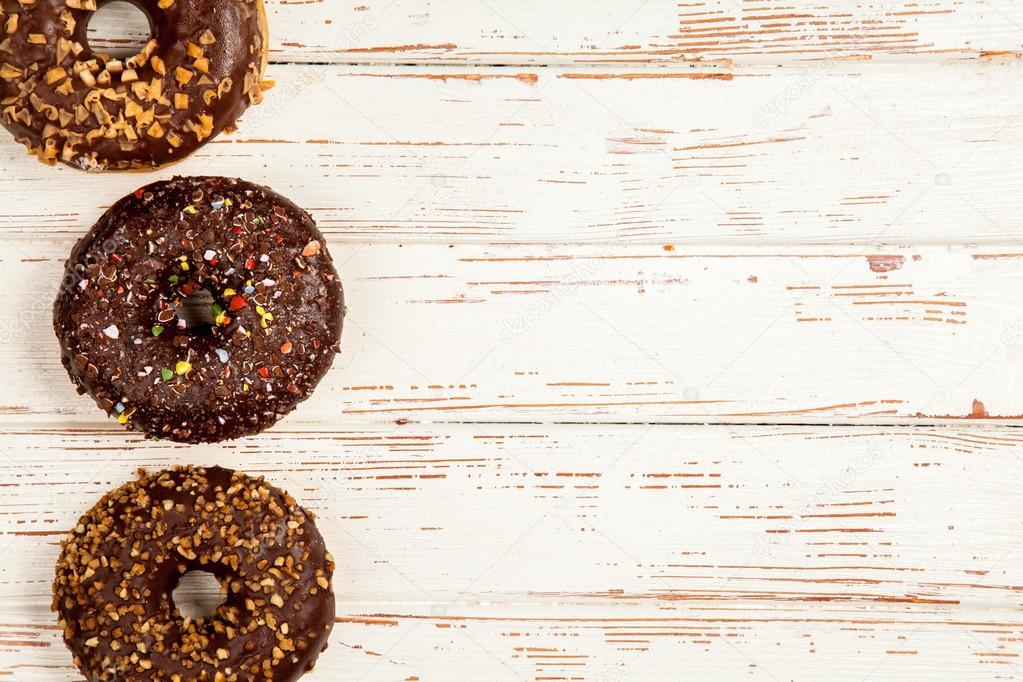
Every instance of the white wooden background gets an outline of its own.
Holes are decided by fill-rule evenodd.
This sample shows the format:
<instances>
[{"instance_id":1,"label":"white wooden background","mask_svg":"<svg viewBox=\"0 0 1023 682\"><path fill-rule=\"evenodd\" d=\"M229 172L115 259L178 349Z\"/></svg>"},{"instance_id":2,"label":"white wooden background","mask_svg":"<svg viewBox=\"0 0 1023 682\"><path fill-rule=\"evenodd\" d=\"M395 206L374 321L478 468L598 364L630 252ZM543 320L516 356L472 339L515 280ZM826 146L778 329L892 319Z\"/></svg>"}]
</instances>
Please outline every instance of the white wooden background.
<instances>
[{"instance_id":1,"label":"white wooden background","mask_svg":"<svg viewBox=\"0 0 1023 682\"><path fill-rule=\"evenodd\" d=\"M1010 679L1023 677L1023 430L1023 200L1023 4L1006 0L831 2L611 0L275 0L270 7L274 90L239 126L175 169L148 174L92 175L39 165L8 138L0 144L0 587L0 681L78 680L48 605L59 539L98 497L145 467L217 463L266 476L314 509L337 561L338 623L312 680L595 680L617 682L659 679ZM232 174L270 185L310 209L327 235L350 301L341 357L312 399L270 433L225 445L186 447L125 434L73 390L60 364L49 312L67 252L109 204L138 185L175 174Z\"/></svg>"}]
</instances>

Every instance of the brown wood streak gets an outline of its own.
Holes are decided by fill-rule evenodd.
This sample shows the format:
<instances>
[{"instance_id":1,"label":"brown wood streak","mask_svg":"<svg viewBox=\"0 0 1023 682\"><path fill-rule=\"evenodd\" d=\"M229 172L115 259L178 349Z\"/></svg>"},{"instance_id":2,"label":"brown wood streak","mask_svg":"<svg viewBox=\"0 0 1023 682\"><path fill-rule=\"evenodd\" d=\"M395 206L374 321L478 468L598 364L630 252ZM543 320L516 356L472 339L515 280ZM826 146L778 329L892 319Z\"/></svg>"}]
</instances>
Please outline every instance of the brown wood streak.
<instances>
[{"instance_id":1,"label":"brown wood streak","mask_svg":"<svg viewBox=\"0 0 1023 682\"><path fill-rule=\"evenodd\" d=\"M574 72L559 74L559 78L574 80L601 80L616 79L629 80L652 79L677 79L700 80L717 80L730 81L735 77L733 73L687 72L670 72L666 73L654 72L620 73L596 73Z\"/></svg>"}]
</instances>

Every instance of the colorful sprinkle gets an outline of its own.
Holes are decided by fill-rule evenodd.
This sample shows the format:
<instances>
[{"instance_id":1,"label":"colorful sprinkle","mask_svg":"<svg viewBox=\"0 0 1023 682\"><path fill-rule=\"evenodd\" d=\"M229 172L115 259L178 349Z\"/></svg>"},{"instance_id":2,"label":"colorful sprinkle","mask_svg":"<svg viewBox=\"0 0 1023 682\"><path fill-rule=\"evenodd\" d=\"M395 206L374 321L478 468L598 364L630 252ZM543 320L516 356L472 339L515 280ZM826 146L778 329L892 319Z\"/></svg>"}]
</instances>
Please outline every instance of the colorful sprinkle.
<instances>
[{"instance_id":1,"label":"colorful sprinkle","mask_svg":"<svg viewBox=\"0 0 1023 682\"><path fill-rule=\"evenodd\" d=\"M263 306L257 305L256 310L257 314L259 314L261 319L260 322L262 328L267 328L269 322L274 320L273 314L266 310Z\"/></svg>"},{"instance_id":2,"label":"colorful sprinkle","mask_svg":"<svg viewBox=\"0 0 1023 682\"><path fill-rule=\"evenodd\" d=\"M227 351L223 349L216 349L216 353L221 363L227 363L229 355Z\"/></svg>"},{"instance_id":3,"label":"colorful sprinkle","mask_svg":"<svg viewBox=\"0 0 1023 682\"><path fill-rule=\"evenodd\" d=\"M117 413L121 413L125 411L125 407L122 402L118 402L115 406L114 408Z\"/></svg>"},{"instance_id":4,"label":"colorful sprinkle","mask_svg":"<svg viewBox=\"0 0 1023 682\"><path fill-rule=\"evenodd\" d=\"M265 379L269 377L269 371L267 367L260 367L257 372L259 376Z\"/></svg>"},{"instance_id":5,"label":"colorful sprinkle","mask_svg":"<svg viewBox=\"0 0 1023 682\"><path fill-rule=\"evenodd\" d=\"M216 251L209 249L204 252L204 260L209 261L213 260L216 256Z\"/></svg>"},{"instance_id":6,"label":"colorful sprinkle","mask_svg":"<svg viewBox=\"0 0 1023 682\"><path fill-rule=\"evenodd\" d=\"M169 275L168 280L172 283L176 283L180 280L179 279L178 275Z\"/></svg>"},{"instance_id":7,"label":"colorful sprinkle","mask_svg":"<svg viewBox=\"0 0 1023 682\"><path fill-rule=\"evenodd\" d=\"M280 350L282 354L288 354L292 351L293 345L290 341L286 342L280 346Z\"/></svg>"},{"instance_id":8,"label":"colorful sprinkle","mask_svg":"<svg viewBox=\"0 0 1023 682\"><path fill-rule=\"evenodd\" d=\"M230 311L236 311L243 308L247 308L248 304L245 298L241 296L236 295L231 298L230 304Z\"/></svg>"},{"instance_id":9,"label":"colorful sprinkle","mask_svg":"<svg viewBox=\"0 0 1023 682\"><path fill-rule=\"evenodd\" d=\"M186 361L178 361L175 368L176 375L182 376L188 373L192 368L191 364Z\"/></svg>"},{"instance_id":10,"label":"colorful sprinkle","mask_svg":"<svg viewBox=\"0 0 1023 682\"><path fill-rule=\"evenodd\" d=\"M154 337L158 337L164 330L164 327L160 325L154 325L151 330Z\"/></svg>"},{"instance_id":11,"label":"colorful sprinkle","mask_svg":"<svg viewBox=\"0 0 1023 682\"><path fill-rule=\"evenodd\" d=\"M225 199L220 199L211 201L211 206L214 211L217 211L224 207L225 203Z\"/></svg>"},{"instance_id":12,"label":"colorful sprinkle","mask_svg":"<svg viewBox=\"0 0 1023 682\"><path fill-rule=\"evenodd\" d=\"M117 339L119 336L119 331L117 325L111 325L103 329L103 334L112 339Z\"/></svg>"},{"instance_id":13,"label":"colorful sprinkle","mask_svg":"<svg viewBox=\"0 0 1023 682\"><path fill-rule=\"evenodd\" d=\"M197 211L194 206L190 205L188 205L183 209L185 213L192 215L196 215Z\"/></svg>"},{"instance_id":14,"label":"colorful sprinkle","mask_svg":"<svg viewBox=\"0 0 1023 682\"><path fill-rule=\"evenodd\" d=\"M170 369L166 368L161 368L161 376L164 382L169 382L173 377L173 373Z\"/></svg>"}]
</instances>

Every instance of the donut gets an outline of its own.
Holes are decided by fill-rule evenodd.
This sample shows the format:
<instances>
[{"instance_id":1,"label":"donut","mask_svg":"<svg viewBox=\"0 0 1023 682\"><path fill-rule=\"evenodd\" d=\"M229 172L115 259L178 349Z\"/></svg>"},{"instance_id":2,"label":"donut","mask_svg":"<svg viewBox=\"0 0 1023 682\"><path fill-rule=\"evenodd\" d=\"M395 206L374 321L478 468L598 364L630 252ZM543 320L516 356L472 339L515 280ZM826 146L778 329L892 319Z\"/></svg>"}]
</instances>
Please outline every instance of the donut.
<instances>
[{"instance_id":1,"label":"donut","mask_svg":"<svg viewBox=\"0 0 1023 682\"><path fill-rule=\"evenodd\" d=\"M148 17L153 35L140 53L123 60L90 49L86 36L87 26L98 0L0 0L0 121L33 155L50 164L58 161L86 170L152 169L182 159L232 125L249 105L261 101L268 46L263 0L132 0Z\"/></svg>"},{"instance_id":2,"label":"donut","mask_svg":"<svg viewBox=\"0 0 1023 682\"><path fill-rule=\"evenodd\" d=\"M72 249L54 306L54 326L60 345L63 363L79 393L88 393L101 408L128 428L179 442L212 442L257 433L283 417L310 394L338 354L344 307L341 283L321 235L308 213L270 189L240 180L216 177L180 177L147 185L113 205Z\"/></svg>"},{"instance_id":3,"label":"donut","mask_svg":"<svg viewBox=\"0 0 1023 682\"><path fill-rule=\"evenodd\" d=\"M53 585L53 607L77 667L89 681L148 682L152 680L218 682L268 681L290 682L310 669L325 646L335 618L332 578L334 563L312 517L288 494L257 478L223 468L180 467L146 475L111 491L83 516L62 544ZM220 582L226 599L208 618L183 618L171 596L181 576L194 569L212 573Z\"/></svg>"}]
</instances>

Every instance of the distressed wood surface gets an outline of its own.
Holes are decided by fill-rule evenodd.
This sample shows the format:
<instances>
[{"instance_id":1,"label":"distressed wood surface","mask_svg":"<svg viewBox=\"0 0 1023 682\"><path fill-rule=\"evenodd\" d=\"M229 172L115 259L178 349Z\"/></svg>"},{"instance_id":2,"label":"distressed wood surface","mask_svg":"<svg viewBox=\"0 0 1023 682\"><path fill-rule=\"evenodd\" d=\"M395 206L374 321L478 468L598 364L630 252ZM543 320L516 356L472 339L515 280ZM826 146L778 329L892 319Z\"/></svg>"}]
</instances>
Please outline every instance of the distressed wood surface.
<instances>
[{"instance_id":1,"label":"distressed wood surface","mask_svg":"<svg viewBox=\"0 0 1023 682\"><path fill-rule=\"evenodd\" d=\"M1023 174L1017 151L1023 144L1023 93L1018 66L864 67L854 64L779 71L765 68L708 72L711 78L655 77L630 71L385 68L278 66L272 70L279 82L262 105L247 112L236 134L219 138L188 161L159 173L87 175L87 180L75 169L43 167L6 136L0 142L0 233L79 235L110 203L148 181L178 173L240 175L272 186L314 212L320 225L334 241L548 242L583 241L738 243L765 246L796 243L989 243L1023 245L1017 198Z\"/></svg>"},{"instance_id":2,"label":"distressed wood surface","mask_svg":"<svg viewBox=\"0 0 1023 682\"><path fill-rule=\"evenodd\" d=\"M701 61L728 60L739 63L782 63L837 58L932 61L978 58L1023 51L1023 8L1013 0L903 1L774 2L770 0L714 0L677 3L666 0L590 0L582 3L563 0L371 0L344 3L320 0L272 0L266 3L270 25L272 60L285 62L551 64L619 63L664 65ZM118 24L129 12L123 11L90 26L94 46L116 49L143 38L139 32L124 31Z\"/></svg>"},{"instance_id":3,"label":"distressed wood surface","mask_svg":"<svg viewBox=\"0 0 1023 682\"><path fill-rule=\"evenodd\" d=\"M291 420L335 424L365 420L461 421L852 422L930 421L976 417L1016 419L1023 411L1019 366L1023 358L1022 255L987 250L931 248L866 251L804 247L783 252L764 249L707 251L678 247L527 245L509 246L379 245L339 243L330 245L345 285L349 309L340 357L324 382ZM73 240L10 240L0 258L0 286L8 294L6 339L0 350L9 388L0 410L32 421L70 419L98 424L105 418L88 398L75 396L60 361L49 308Z\"/></svg>"},{"instance_id":4,"label":"distressed wood surface","mask_svg":"<svg viewBox=\"0 0 1023 682\"><path fill-rule=\"evenodd\" d=\"M314 679L547 679L644 680L704 676L821 679L988 679L1017 677L1023 638L1018 480L1023 473L1023 434L1011 428L874 428L461 425L428 427L383 425L361 430L276 431L239 443L195 448L148 442L112 429L0 430L0 468L8 485L0 521L5 561L0 578L6 612L0 622L0 677L28 682L77 679L49 614L49 580L60 539L92 499L131 478L138 467L159 468L184 460L205 464L235 462L293 491L312 509L337 559L338 624Z\"/></svg>"},{"instance_id":5,"label":"distressed wood surface","mask_svg":"<svg viewBox=\"0 0 1023 682\"><path fill-rule=\"evenodd\" d=\"M1023 454L1023 226L1020 222L1023 5L1006 0L838 3L447 0L269 1L273 90L238 126L177 167L156 173L91 175L41 166L5 135L0 143L0 491L0 681L79 680L48 607L57 544L86 508L141 467L213 463L267 476L313 510L339 564L337 625L312 680L472 680L879 679L1019 680L1023 637L1023 519L1018 488ZM309 209L327 236L350 304L340 357L314 396L274 429L254 438L215 446L184 447L123 432L72 388L59 362L50 309L71 246L113 201L139 186L175 174L225 174L265 183ZM90 27L92 45L122 51L142 38L123 8L109 7Z\"/></svg>"}]
</instances>

